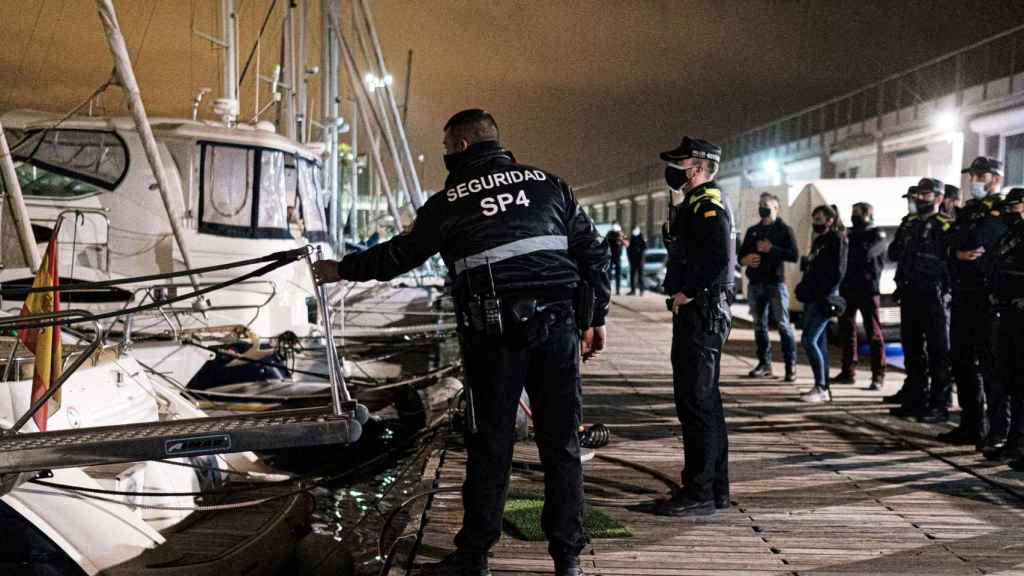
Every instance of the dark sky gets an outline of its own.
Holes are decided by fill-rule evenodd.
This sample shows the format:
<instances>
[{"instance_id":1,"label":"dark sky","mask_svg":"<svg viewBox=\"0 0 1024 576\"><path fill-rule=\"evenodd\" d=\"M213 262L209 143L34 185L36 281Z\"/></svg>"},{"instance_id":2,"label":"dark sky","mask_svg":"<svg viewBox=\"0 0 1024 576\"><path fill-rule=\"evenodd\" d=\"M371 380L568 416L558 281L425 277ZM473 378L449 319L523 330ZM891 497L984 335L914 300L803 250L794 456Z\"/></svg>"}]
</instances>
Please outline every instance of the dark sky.
<instances>
[{"instance_id":1,"label":"dark sky","mask_svg":"<svg viewBox=\"0 0 1024 576\"><path fill-rule=\"evenodd\" d=\"M437 188L443 180L441 126L452 113L467 107L484 107L496 115L506 144L521 160L558 172L577 185L622 173L654 160L657 151L673 146L684 133L718 139L855 88L1024 22L1024 1L786 1L510 1L376 0L372 5L401 100L407 50L414 50L409 126L414 154L426 154L424 187ZM86 96L109 75L110 65L92 0L0 0L0 39L0 111L26 106L64 112ZM217 87L217 52L189 32L190 25L212 32L217 4L211 0L119 0L115 1L147 105L152 114L188 115L192 96L199 86ZM237 0L243 56L272 0ZM116 92L103 101L108 112L124 112ZM273 65L273 48L264 48L261 64L265 74ZM249 84L243 87L243 111L252 109ZM315 64L319 43L311 40L309 64ZM272 47L278 35L273 33L264 45Z\"/></svg>"}]
</instances>

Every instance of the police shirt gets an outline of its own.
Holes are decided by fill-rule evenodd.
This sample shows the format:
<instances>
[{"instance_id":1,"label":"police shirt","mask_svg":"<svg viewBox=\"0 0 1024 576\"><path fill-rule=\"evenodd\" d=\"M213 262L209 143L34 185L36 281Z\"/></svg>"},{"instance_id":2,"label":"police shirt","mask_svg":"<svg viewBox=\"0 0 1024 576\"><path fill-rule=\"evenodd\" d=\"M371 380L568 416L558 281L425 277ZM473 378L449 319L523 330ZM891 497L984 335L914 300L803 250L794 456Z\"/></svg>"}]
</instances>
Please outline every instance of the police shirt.
<instances>
[{"instance_id":1,"label":"police shirt","mask_svg":"<svg viewBox=\"0 0 1024 576\"><path fill-rule=\"evenodd\" d=\"M673 295L681 292L694 299L706 289L725 289L731 282L731 272L729 266L732 218L722 198L721 192L714 182L708 182L689 191L680 204L673 209L674 214L670 228L674 241L670 244L666 275L663 285L666 294Z\"/></svg>"},{"instance_id":2,"label":"police shirt","mask_svg":"<svg viewBox=\"0 0 1024 576\"><path fill-rule=\"evenodd\" d=\"M981 199L972 199L961 209L957 211L957 216L951 234L950 259L952 263L952 278L954 291L959 292L986 290L986 284L984 268L986 259L990 258L989 252L1007 231L1007 226L999 207L1002 199L1001 195L994 194ZM985 255L975 260L960 260L957 256L957 251L970 251L985 247Z\"/></svg>"},{"instance_id":3,"label":"police shirt","mask_svg":"<svg viewBox=\"0 0 1024 576\"><path fill-rule=\"evenodd\" d=\"M906 239L897 269L897 283L902 288L930 291L936 288L946 292L949 286L949 272L947 264L949 241L949 234L952 224L952 219L944 213L934 212L924 216L917 214L910 215L907 220L909 227L906 232Z\"/></svg>"}]
</instances>

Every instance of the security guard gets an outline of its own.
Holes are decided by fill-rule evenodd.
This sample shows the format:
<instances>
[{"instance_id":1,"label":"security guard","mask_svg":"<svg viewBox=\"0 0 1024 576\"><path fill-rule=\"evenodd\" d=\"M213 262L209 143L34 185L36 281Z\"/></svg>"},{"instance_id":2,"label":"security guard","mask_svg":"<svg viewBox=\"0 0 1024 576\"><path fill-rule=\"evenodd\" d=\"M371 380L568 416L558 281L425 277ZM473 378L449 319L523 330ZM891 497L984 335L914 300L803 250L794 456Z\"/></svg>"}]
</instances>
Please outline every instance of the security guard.
<instances>
[{"instance_id":1,"label":"security guard","mask_svg":"<svg viewBox=\"0 0 1024 576\"><path fill-rule=\"evenodd\" d=\"M654 513L679 517L707 515L729 506L728 453L727 433L719 387L720 353L732 326L727 300L731 298L732 280L729 266L732 218L713 179L721 158L721 148L706 141L685 137L678 147L659 155L667 164L665 177L670 189L685 194L673 210L667 271L663 286L673 313L672 361L674 393L677 415L682 425L685 454L681 488L670 499L655 502Z\"/></svg>"},{"instance_id":2,"label":"security guard","mask_svg":"<svg viewBox=\"0 0 1024 576\"><path fill-rule=\"evenodd\" d=\"M949 345L946 302L949 288L949 275L947 263L948 234L953 221L938 210L944 198L944 184L936 179L924 178L908 190L915 203L915 213L908 217L904 236L898 230L896 241L901 243L890 255L899 257L896 275L901 314L901 337L905 355L907 378L901 397L901 405L891 411L895 416L916 418L922 422L942 422L949 418L946 400L950 384L948 367Z\"/></svg>"},{"instance_id":3,"label":"security guard","mask_svg":"<svg viewBox=\"0 0 1024 576\"><path fill-rule=\"evenodd\" d=\"M1008 427L1008 407L1003 385L996 381L998 377L995 352L998 315L989 302L990 288L987 284L983 266L987 253L1007 230L1000 211L1002 198L999 192L1003 171L1002 161L979 156L963 172L970 175L969 200L958 210L951 236L950 256L952 279L951 350L953 374L957 384L958 399L962 410L959 427L938 436L941 441L957 444L975 444L989 457L998 458L1005 444Z\"/></svg>"},{"instance_id":4,"label":"security guard","mask_svg":"<svg viewBox=\"0 0 1024 576\"><path fill-rule=\"evenodd\" d=\"M1011 421L1006 445L1001 457L1014 460L1011 466L1018 468L1024 465L1024 357L1021 353L1024 348L1024 188L1013 188L1007 195L1002 207L1008 230L992 250L990 273L993 301L1000 318L997 346L997 356L999 363L999 372L1008 394L1011 411Z\"/></svg>"},{"instance_id":5,"label":"security guard","mask_svg":"<svg viewBox=\"0 0 1024 576\"><path fill-rule=\"evenodd\" d=\"M425 573L488 575L487 552L500 538L505 497L508 486L517 406L524 385L531 399L538 447L545 472L545 501L542 524L558 576L580 576L577 556L585 544L582 528L582 472L577 430L581 419L580 352L585 360L605 348L604 324L610 296L607 272L610 257L608 248L564 181L549 172L517 163L511 153L500 146L498 128L491 114L474 108L454 115L444 127L445 163L449 173L444 190L432 196L421 208L410 231L368 250L348 255L336 265L329 261L317 264L320 281L389 279L414 268L439 251L453 279L465 371L476 430L467 430L466 480L463 486L464 524L454 540L458 550L439 563L425 567ZM585 330L581 345L578 327Z\"/></svg>"}]
</instances>

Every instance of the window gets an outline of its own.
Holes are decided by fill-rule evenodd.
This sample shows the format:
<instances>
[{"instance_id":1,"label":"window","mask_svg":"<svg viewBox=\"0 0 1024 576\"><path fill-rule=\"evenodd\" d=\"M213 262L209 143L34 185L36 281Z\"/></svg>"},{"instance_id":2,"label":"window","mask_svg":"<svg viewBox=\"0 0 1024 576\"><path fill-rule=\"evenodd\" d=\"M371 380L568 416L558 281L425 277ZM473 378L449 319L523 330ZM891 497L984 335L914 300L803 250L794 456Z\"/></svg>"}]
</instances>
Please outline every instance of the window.
<instances>
[{"instance_id":1,"label":"window","mask_svg":"<svg viewBox=\"0 0 1024 576\"><path fill-rule=\"evenodd\" d=\"M287 179L285 167L285 154L280 151L224 144L201 142L200 147L200 174L199 231L203 233L237 237L268 238L290 238L287 219Z\"/></svg>"},{"instance_id":2,"label":"window","mask_svg":"<svg viewBox=\"0 0 1024 576\"><path fill-rule=\"evenodd\" d=\"M319 169L317 165L301 158L298 162L298 183L300 211L304 226L304 236L309 240L315 242L322 242L327 240L327 233L323 208L319 200Z\"/></svg>"},{"instance_id":3,"label":"window","mask_svg":"<svg viewBox=\"0 0 1024 576\"><path fill-rule=\"evenodd\" d=\"M1017 135L1007 136L1005 140L1005 167L1004 186L1019 186L1024 184L1024 134L1015 134Z\"/></svg>"},{"instance_id":4,"label":"window","mask_svg":"<svg viewBox=\"0 0 1024 576\"><path fill-rule=\"evenodd\" d=\"M128 157L124 141L116 133L102 131L57 129L36 131L29 134L13 149L12 154L19 163L17 173L25 195L62 198L74 198L115 189L124 177L128 168Z\"/></svg>"}]
</instances>

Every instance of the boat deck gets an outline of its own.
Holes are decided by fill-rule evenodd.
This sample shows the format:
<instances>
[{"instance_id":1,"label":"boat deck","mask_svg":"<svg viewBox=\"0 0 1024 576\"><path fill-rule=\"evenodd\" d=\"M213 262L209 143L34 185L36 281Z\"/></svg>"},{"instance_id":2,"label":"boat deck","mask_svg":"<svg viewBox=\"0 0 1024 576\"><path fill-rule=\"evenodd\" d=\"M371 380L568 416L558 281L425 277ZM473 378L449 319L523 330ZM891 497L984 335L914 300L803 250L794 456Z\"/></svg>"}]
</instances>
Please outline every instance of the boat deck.
<instances>
[{"instance_id":1,"label":"boat deck","mask_svg":"<svg viewBox=\"0 0 1024 576\"><path fill-rule=\"evenodd\" d=\"M672 400L671 370L668 359L671 336L670 318L659 295L616 298L609 323L610 351L584 368L584 420L605 423L612 429L612 442L584 465L589 501L626 525L634 534L633 538L592 540L581 556L587 575L815 575L842 574L899 575L1024 574L1024 473L986 461L969 448L940 445L931 439L949 426L912 424L889 416L879 392L868 392L865 370L858 385L834 386L834 401L827 405L801 405L796 395L810 386L810 368L801 363L798 383L749 379L744 375L755 364L753 333L748 325L736 325L722 357L722 384L729 430L732 509L701 520L665 518L630 510L627 505L666 493L666 484L656 476L603 458L623 458L678 480L683 446ZM414 544L403 551L392 574L416 574L418 566L439 559L453 549L452 537L462 521L459 493L442 493L423 501L406 530ZM506 534L494 549L490 567L498 575L553 573L544 542L522 542ZM448 446L432 456L423 475L423 487L457 487L463 480L464 452ZM541 487L542 474L514 468L512 487ZM517 461L537 461L536 448L529 441L516 446ZM894 393L904 375L891 373L884 394Z\"/></svg>"}]
</instances>

